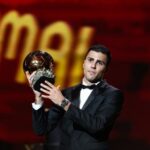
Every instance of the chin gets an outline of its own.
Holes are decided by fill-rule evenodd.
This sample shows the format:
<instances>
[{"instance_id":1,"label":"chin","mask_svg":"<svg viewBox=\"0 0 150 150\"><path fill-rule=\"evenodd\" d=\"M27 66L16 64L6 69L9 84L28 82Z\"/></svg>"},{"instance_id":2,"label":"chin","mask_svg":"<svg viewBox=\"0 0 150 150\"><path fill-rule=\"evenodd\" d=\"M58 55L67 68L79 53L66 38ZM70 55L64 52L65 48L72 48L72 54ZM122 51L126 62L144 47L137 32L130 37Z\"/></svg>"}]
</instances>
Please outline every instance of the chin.
<instances>
[{"instance_id":1,"label":"chin","mask_svg":"<svg viewBox=\"0 0 150 150\"><path fill-rule=\"evenodd\" d=\"M93 83L97 80L95 79L90 79L92 78L88 79L89 82Z\"/></svg>"},{"instance_id":2,"label":"chin","mask_svg":"<svg viewBox=\"0 0 150 150\"><path fill-rule=\"evenodd\" d=\"M101 80L101 78L96 79L98 78L96 78L92 79L94 78L90 79L92 78L88 79L89 82L94 83L95 83Z\"/></svg>"}]
</instances>

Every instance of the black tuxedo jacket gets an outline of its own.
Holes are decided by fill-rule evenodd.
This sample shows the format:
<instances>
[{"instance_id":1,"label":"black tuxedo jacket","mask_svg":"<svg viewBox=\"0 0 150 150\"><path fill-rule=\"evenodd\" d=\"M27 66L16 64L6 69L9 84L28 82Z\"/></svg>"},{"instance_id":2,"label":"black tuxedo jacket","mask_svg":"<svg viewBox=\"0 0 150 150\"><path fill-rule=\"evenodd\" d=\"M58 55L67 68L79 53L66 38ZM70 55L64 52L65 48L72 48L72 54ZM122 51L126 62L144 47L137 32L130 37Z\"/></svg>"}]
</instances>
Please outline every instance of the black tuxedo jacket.
<instances>
[{"instance_id":1,"label":"black tuxedo jacket","mask_svg":"<svg viewBox=\"0 0 150 150\"><path fill-rule=\"evenodd\" d=\"M109 134L113 126L115 120L119 114L121 110L123 102L123 96L122 92L118 89L110 85L105 81L101 81L93 90L85 104L82 109L79 109L79 95L81 87L81 84L73 87L68 88L63 91L63 95L72 102L67 112L58 106L54 105L50 108L48 113L46 116L44 110L44 106L38 110L33 110L33 127L36 133L40 135L43 134L48 134L57 127L59 128L60 145L59 148L61 150L108 150L108 146L107 142Z\"/></svg>"}]
</instances>

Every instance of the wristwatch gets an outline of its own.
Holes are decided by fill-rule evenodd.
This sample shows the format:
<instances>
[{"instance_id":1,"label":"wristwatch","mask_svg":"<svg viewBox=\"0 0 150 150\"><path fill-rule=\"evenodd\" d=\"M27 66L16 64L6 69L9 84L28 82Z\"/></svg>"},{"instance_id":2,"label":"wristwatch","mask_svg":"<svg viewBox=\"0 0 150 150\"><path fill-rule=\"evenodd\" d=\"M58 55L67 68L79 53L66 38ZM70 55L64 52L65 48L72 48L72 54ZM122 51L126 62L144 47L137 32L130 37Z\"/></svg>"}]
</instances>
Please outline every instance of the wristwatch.
<instances>
[{"instance_id":1,"label":"wristwatch","mask_svg":"<svg viewBox=\"0 0 150 150\"><path fill-rule=\"evenodd\" d=\"M62 108L66 108L64 107L67 106L69 102L69 100L65 98L65 99L62 100L61 105Z\"/></svg>"}]
</instances>

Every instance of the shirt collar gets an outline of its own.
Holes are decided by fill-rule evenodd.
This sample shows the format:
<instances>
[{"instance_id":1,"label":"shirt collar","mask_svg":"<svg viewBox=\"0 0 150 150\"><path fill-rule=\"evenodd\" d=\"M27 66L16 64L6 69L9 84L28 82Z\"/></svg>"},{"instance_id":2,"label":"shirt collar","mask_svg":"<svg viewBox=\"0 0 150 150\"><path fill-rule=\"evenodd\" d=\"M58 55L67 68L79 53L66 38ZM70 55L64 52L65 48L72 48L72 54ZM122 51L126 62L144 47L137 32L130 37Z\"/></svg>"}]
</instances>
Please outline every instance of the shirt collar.
<instances>
[{"instance_id":1,"label":"shirt collar","mask_svg":"<svg viewBox=\"0 0 150 150\"><path fill-rule=\"evenodd\" d=\"M92 85L97 85L102 81L98 81L98 82L91 84ZM87 86L87 85L83 79L82 80L82 84Z\"/></svg>"}]
</instances>

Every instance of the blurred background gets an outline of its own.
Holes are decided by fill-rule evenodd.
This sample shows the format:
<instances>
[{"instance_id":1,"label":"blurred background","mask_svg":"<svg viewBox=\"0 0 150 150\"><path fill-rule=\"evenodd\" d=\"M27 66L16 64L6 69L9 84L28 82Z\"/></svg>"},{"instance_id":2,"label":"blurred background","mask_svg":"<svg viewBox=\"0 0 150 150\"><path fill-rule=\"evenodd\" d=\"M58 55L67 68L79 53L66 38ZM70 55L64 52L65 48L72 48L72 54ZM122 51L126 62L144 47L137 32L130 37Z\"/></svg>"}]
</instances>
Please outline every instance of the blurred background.
<instances>
[{"instance_id":1,"label":"blurred background","mask_svg":"<svg viewBox=\"0 0 150 150\"><path fill-rule=\"evenodd\" d=\"M109 69L106 75L106 81L123 90L125 97L125 103L121 114L114 127L110 137L111 150L150 150L150 121L149 117L150 113L150 39L150 0L111 0L109 1L101 0L29 0L0 0L0 150L38 150L42 147L44 139L34 134L32 129L31 104L34 100L33 94L26 81L22 68L22 61L29 52L39 49L49 52L53 57L56 63L55 67L56 79L56 84L61 84L61 89L78 83L82 77L82 65L85 53L90 45L100 43L106 46L111 50L113 59ZM48 107L51 103L46 101Z\"/></svg>"}]
</instances>

